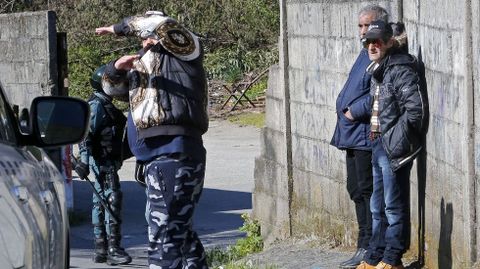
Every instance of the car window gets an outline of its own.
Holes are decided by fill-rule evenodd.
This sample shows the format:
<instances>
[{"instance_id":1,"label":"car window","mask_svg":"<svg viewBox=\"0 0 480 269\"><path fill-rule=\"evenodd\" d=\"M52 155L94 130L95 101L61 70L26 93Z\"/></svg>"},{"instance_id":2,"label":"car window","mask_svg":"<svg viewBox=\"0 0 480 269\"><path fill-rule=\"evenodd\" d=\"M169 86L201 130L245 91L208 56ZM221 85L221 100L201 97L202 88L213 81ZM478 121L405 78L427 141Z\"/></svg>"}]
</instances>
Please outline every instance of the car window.
<instances>
[{"instance_id":1,"label":"car window","mask_svg":"<svg viewBox=\"0 0 480 269\"><path fill-rule=\"evenodd\" d=\"M7 111L7 104L5 98L0 93L0 141L5 142L15 143L16 141L14 127L14 123L10 117Z\"/></svg>"}]
</instances>

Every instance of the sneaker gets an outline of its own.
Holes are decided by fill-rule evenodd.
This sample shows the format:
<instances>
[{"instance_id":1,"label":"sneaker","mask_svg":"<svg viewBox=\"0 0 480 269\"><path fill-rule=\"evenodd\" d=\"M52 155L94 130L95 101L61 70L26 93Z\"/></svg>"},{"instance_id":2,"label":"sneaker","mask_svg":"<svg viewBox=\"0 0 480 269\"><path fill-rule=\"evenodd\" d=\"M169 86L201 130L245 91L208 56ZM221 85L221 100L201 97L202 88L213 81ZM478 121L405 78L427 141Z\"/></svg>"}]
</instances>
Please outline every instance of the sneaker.
<instances>
[{"instance_id":1,"label":"sneaker","mask_svg":"<svg viewBox=\"0 0 480 269\"><path fill-rule=\"evenodd\" d=\"M374 268L377 269L405 269L405 268L402 264L394 266L395 265L391 265L386 263L382 261Z\"/></svg>"},{"instance_id":2,"label":"sneaker","mask_svg":"<svg viewBox=\"0 0 480 269\"><path fill-rule=\"evenodd\" d=\"M347 269L353 269L357 267L361 262L364 258L366 251L365 249L361 248L359 248L353 256L349 260L345 261L340 264L340 268Z\"/></svg>"},{"instance_id":3,"label":"sneaker","mask_svg":"<svg viewBox=\"0 0 480 269\"><path fill-rule=\"evenodd\" d=\"M376 266L368 264L367 262L363 261L355 268L358 269L376 269Z\"/></svg>"}]
</instances>

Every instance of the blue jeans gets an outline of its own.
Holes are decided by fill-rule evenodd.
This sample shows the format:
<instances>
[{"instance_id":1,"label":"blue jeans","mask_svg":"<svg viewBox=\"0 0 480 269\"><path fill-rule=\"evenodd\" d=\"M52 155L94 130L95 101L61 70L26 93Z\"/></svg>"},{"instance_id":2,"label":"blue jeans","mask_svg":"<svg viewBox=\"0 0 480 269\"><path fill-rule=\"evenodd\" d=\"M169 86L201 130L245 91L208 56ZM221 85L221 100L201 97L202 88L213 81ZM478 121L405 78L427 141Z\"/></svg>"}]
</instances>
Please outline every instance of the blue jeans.
<instances>
[{"instance_id":1,"label":"blue jeans","mask_svg":"<svg viewBox=\"0 0 480 269\"><path fill-rule=\"evenodd\" d=\"M368 264L375 265L382 261L391 265L400 265L402 256L407 248L409 240L409 189L410 171L412 167L412 161L400 168L396 171L392 171L389 160L384 150L380 137L372 142L373 189L373 192L370 203L372 214L372 235L366 255L365 260Z\"/></svg>"}]
</instances>

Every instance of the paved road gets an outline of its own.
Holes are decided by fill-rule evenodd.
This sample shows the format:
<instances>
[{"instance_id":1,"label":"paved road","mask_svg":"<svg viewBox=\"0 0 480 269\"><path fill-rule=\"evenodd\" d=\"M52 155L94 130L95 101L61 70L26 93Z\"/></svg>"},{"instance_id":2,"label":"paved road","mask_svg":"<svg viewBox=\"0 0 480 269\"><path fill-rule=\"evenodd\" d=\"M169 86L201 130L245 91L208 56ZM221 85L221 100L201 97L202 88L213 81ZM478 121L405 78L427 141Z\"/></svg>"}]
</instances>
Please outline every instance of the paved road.
<instances>
[{"instance_id":1,"label":"paved road","mask_svg":"<svg viewBox=\"0 0 480 269\"><path fill-rule=\"evenodd\" d=\"M252 127L240 127L225 121L211 121L209 131L204 137L207 154L207 161L205 185L203 194L195 214L194 225L204 244L208 248L232 244L243 235L237 229L242 225L241 214L245 212L250 212L252 207L251 200L251 192L253 188L253 180L254 158L259 155L259 130ZM120 171L121 184L124 193L123 230L123 239L122 244L133 258L133 262L126 266L109 266L105 264L96 264L91 261L93 251L92 228L88 220L83 224L71 228L71 268L87 268L91 269L102 268L146 268L147 263L146 244L147 239L146 224L144 216L145 196L144 189L133 180L134 159L128 159ZM81 214L88 216L91 208L91 200L92 192L86 181L74 180L74 210Z\"/></svg>"}]
</instances>

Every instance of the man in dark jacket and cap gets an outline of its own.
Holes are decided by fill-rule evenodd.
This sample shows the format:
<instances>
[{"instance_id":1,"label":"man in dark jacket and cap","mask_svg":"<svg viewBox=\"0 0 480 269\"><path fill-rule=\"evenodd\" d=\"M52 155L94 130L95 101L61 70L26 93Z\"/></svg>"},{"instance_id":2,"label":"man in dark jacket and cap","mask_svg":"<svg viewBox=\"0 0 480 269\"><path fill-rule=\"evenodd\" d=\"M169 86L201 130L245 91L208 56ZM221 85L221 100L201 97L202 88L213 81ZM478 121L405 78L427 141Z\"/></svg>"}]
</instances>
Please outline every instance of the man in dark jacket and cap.
<instances>
[{"instance_id":1,"label":"man in dark jacket and cap","mask_svg":"<svg viewBox=\"0 0 480 269\"><path fill-rule=\"evenodd\" d=\"M142 51L137 55L126 55L108 64L104 78L105 91L116 96L128 96L130 104L127 126L129 145L138 162L143 163L147 196L146 216L148 224L148 237L149 241L148 256L149 268L169 269L194 268L202 269L207 268L204 248L192 226L193 212L202 192L205 172L206 152L203 146L202 136L208 128L206 75L203 66L203 53L198 37L182 26L175 20L158 11L149 11L143 15L130 17L117 24L96 29L96 34L115 34L121 36L136 36L142 39Z\"/></svg>"},{"instance_id":2,"label":"man in dark jacket and cap","mask_svg":"<svg viewBox=\"0 0 480 269\"><path fill-rule=\"evenodd\" d=\"M410 171L414 160L422 148L422 138L426 132L428 121L428 105L422 83L417 70L418 65L415 58L398 48L398 44L394 39L391 25L382 21L373 21L364 37L363 42L368 51L369 58L373 63L367 68L372 74L372 83L368 101L358 102L351 105L349 110L353 119L358 119L370 114L370 138L372 142L373 192L371 199L372 223L372 236L364 260L356 269L393 269L404 268L401 261L402 256L407 248L409 233L409 189Z\"/></svg>"},{"instance_id":3,"label":"man in dark jacket and cap","mask_svg":"<svg viewBox=\"0 0 480 269\"><path fill-rule=\"evenodd\" d=\"M367 50L363 48L352 67L347 80L343 88L337 98L336 104L337 122L334 134L331 141L331 144L341 150L345 150L346 155L347 177L347 183L346 187L351 199L355 205L355 209L358 226L357 249L352 258L340 264L340 268L355 268L363 259L370 240L372 228L372 218L370 210L370 199L373 189L371 158L371 144L369 139L370 127L369 116L355 121L350 119L349 106L353 103L368 97L370 90L371 75L365 71L371 61L369 60ZM385 9L377 5L368 5L360 9L358 23L360 40L363 38L371 22L380 19L388 22L388 14Z\"/></svg>"}]
</instances>

